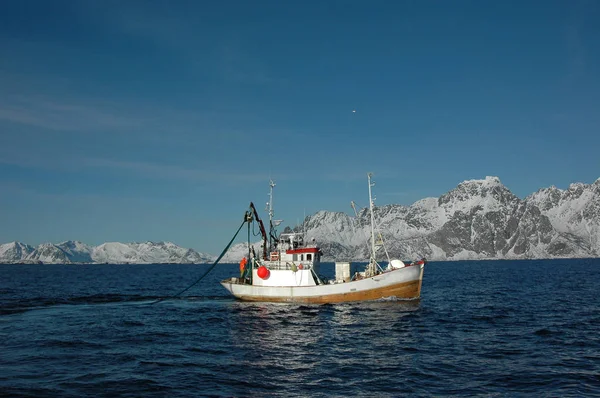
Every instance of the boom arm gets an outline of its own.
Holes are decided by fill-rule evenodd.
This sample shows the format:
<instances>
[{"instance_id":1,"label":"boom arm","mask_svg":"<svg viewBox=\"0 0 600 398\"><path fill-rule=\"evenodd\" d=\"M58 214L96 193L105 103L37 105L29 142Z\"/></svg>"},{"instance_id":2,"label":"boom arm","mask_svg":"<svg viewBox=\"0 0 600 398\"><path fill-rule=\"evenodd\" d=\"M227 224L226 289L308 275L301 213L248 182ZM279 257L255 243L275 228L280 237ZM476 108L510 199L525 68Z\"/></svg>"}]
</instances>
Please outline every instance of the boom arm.
<instances>
[{"instance_id":1,"label":"boom arm","mask_svg":"<svg viewBox=\"0 0 600 398\"><path fill-rule=\"evenodd\" d=\"M251 201L250 206L251 210L252 209L254 216L259 225L260 230L263 240L263 260L268 260L267 245L267 234L262 221L259 216L257 211L253 203Z\"/></svg>"}]
</instances>

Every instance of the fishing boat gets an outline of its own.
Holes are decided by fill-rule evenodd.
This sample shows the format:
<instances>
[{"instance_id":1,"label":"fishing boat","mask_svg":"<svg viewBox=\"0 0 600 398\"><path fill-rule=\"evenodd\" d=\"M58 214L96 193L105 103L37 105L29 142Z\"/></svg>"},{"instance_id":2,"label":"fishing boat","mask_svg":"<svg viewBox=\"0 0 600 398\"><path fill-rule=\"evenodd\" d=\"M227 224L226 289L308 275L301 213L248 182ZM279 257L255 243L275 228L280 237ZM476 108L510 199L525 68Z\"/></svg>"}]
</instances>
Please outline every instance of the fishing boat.
<instances>
[{"instance_id":1,"label":"fishing boat","mask_svg":"<svg viewBox=\"0 0 600 398\"><path fill-rule=\"evenodd\" d=\"M262 238L262 246L257 256L252 244L248 242L248 256L243 258L240 263L240 276L221 281L222 286L238 299L246 301L271 302L311 303L317 304L396 299L411 300L420 298L425 259L406 263L398 259L388 259L387 264L378 262L376 256L379 247L383 245L382 237L379 233L377 241L375 232L374 203L372 196L372 174L368 173L369 195L369 207L371 223L370 250L370 259L363 271L351 273L351 261L335 261L335 278L327 280L320 275L320 267L323 254L314 238L307 242L304 238L305 233L300 230L278 234L275 229L282 221L274 220L273 201L273 190L275 183L271 180L268 206L269 230L268 234L252 202L245 218L248 223L257 222Z\"/></svg>"}]
</instances>

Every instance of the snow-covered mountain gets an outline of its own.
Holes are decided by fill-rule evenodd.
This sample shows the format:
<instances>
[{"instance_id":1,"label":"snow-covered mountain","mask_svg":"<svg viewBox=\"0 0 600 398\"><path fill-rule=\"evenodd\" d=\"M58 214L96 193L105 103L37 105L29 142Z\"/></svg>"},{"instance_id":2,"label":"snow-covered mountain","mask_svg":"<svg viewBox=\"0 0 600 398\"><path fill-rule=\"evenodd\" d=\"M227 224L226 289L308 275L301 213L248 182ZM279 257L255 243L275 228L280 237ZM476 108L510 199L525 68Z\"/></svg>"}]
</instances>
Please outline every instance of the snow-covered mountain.
<instances>
[{"instance_id":1,"label":"snow-covered mountain","mask_svg":"<svg viewBox=\"0 0 600 398\"><path fill-rule=\"evenodd\" d=\"M464 181L452 190L438 198L425 198L409 206L389 205L375 208L375 220L381 232L390 256L408 260L424 257L432 260L492 259L577 257L600 257L600 178L591 184L573 183L566 191L553 187L542 189L522 199L516 196L495 176L483 179ZM18 242L0 245L0 263L32 262L55 263L204 263L214 261L214 256L183 248L171 243L125 243L112 242L93 247L74 241L57 244L43 244L35 248ZM305 218L304 223L294 229L306 231L305 240L315 239L324 253L324 261L344 260L365 261L369 256L370 217L367 209L362 209L356 217L340 212L320 211ZM241 243L231 247L221 262L237 262L248 253L247 244ZM254 242L256 254L260 252L260 242Z\"/></svg>"},{"instance_id":2,"label":"snow-covered mountain","mask_svg":"<svg viewBox=\"0 0 600 398\"><path fill-rule=\"evenodd\" d=\"M16 263L22 261L22 259L27 258L35 249L34 247L24 244L20 242L13 242L9 243L0 245L0 263Z\"/></svg>"},{"instance_id":3,"label":"snow-covered mountain","mask_svg":"<svg viewBox=\"0 0 600 398\"><path fill-rule=\"evenodd\" d=\"M587 247L594 248L596 255L600 254L600 178L592 184L588 185L580 183L571 184L568 190L562 190L553 186L549 188L539 190L527 198L528 202L535 204L549 219L554 229L560 232L574 236L582 240Z\"/></svg>"},{"instance_id":4,"label":"snow-covered mountain","mask_svg":"<svg viewBox=\"0 0 600 398\"><path fill-rule=\"evenodd\" d=\"M210 262L214 260L213 256L202 253L199 253L192 249L188 249L181 247L169 242L160 242L130 243L126 244L117 242L108 242L93 248L91 255L95 262L101 262L114 263L116 259L120 263L126 262L131 263L203 263Z\"/></svg>"},{"instance_id":5,"label":"snow-covered mountain","mask_svg":"<svg viewBox=\"0 0 600 398\"><path fill-rule=\"evenodd\" d=\"M107 243L97 246L90 246L78 241L67 241L59 244L45 243L35 247L16 242L0 245L0 263L33 263L56 264L89 263L109 263L113 264L132 263L205 263L215 261L213 256L181 247L169 242L122 243L114 242Z\"/></svg>"},{"instance_id":6,"label":"snow-covered mountain","mask_svg":"<svg viewBox=\"0 0 600 398\"><path fill-rule=\"evenodd\" d=\"M495 177L486 177L485 179L464 181L452 190L438 198L424 198L410 206L390 205L375 208L375 219L386 243L385 247L391 256L409 260L424 257L433 260L541 258L572 257L600 257L600 179L589 185L578 183L563 191L554 187L540 190L522 200L516 196ZM321 211L307 217L296 230L305 230L306 239L315 239L324 253L324 260L367 260L369 256L368 238L370 234L370 221L367 209L363 209L356 218L344 213ZM243 244L229 250L226 260L237 261L248 251Z\"/></svg>"}]
</instances>

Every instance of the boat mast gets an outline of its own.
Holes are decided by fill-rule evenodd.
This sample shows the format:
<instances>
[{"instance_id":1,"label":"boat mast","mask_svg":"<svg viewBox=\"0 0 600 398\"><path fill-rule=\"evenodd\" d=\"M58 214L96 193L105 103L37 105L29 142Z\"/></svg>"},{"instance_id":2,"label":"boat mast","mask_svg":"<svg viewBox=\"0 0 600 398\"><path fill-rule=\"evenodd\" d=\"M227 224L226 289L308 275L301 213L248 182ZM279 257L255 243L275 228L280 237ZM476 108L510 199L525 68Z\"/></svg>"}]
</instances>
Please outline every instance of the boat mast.
<instances>
[{"instance_id":1,"label":"boat mast","mask_svg":"<svg viewBox=\"0 0 600 398\"><path fill-rule=\"evenodd\" d=\"M267 209L269 216L269 250L270 252L273 248L273 233L272 235L273 227L273 217L274 213L273 206L273 189L276 185L274 181L271 178L269 184L270 188L269 197L269 201L267 204Z\"/></svg>"},{"instance_id":2,"label":"boat mast","mask_svg":"<svg viewBox=\"0 0 600 398\"><path fill-rule=\"evenodd\" d=\"M372 193L371 189L375 184L371 181L372 173L367 173L368 177L369 195L369 202L371 222L371 255L369 267L371 272L375 273L376 268L376 264L375 253L376 253L375 246L375 238L374 225L375 223L374 218L373 205L374 205L372 197Z\"/></svg>"}]
</instances>

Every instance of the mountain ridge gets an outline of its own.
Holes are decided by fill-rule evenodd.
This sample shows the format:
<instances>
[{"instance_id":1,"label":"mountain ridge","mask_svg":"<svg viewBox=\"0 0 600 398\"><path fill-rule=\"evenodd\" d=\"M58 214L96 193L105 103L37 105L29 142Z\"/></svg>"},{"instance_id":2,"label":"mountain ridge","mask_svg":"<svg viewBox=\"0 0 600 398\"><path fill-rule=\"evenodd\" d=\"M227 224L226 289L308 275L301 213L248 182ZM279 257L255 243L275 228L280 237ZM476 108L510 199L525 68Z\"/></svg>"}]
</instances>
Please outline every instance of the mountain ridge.
<instances>
[{"instance_id":1,"label":"mountain ridge","mask_svg":"<svg viewBox=\"0 0 600 398\"><path fill-rule=\"evenodd\" d=\"M178 246L170 242L134 242L130 243L112 242L106 242L97 246L91 246L79 241L68 240L57 244L49 243L43 243L34 247L16 241L0 245L0 263L51 264L94 264L101 263L122 264L177 263L186 263L191 264L206 263L214 261L214 256Z\"/></svg>"},{"instance_id":2,"label":"mountain ridge","mask_svg":"<svg viewBox=\"0 0 600 398\"><path fill-rule=\"evenodd\" d=\"M565 190L554 187L542 188L522 199L513 194L497 177L488 176L484 179L464 181L451 190L437 198L424 198L409 206L391 204L374 208L375 221L386 243L386 249L390 256L405 259L426 257L431 260L441 260L600 257L600 178L591 184L573 183ZM97 246L90 246L78 241L66 241L58 244L46 243L33 247L17 241L0 245L0 263L203 263L215 261L216 256L181 247L169 242L155 242L131 243L107 242ZM305 241L315 239L324 254L324 261L346 260L365 261L369 256L370 217L368 209L361 209L354 217L342 212L320 211L306 217L301 225L285 230L306 233ZM248 252L247 243L240 243L230 247L222 262L237 262ZM253 244L258 253L260 241Z\"/></svg>"},{"instance_id":3,"label":"mountain ridge","mask_svg":"<svg viewBox=\"0 0 600 398\"><path fill-rule=\"evenodd\" d=\"M433 260L518 259L600 257L600 178L591 184L572 183L566 191L554 187L541 189L523 199L518 198L496 177L489 176L484 179L463 181L455 188L437 198L424 198L408 206L392 204L374 208L374 216L386 243L386 249L390 256L405 259L427 258ZM338 259L367 261L369 255L368 240L370 224L368 209L362 209L354 218L345 213L321 211L307 217L301 225L290 230L306 232L305 240L315 239L324 253L324 262ZM247 253L247 245L239 244L229 250L225 260L234 261ZM386 253L378 253L382 258ZM362 236L362 243L357 242Z\"/></svg>"}]
</instances>

